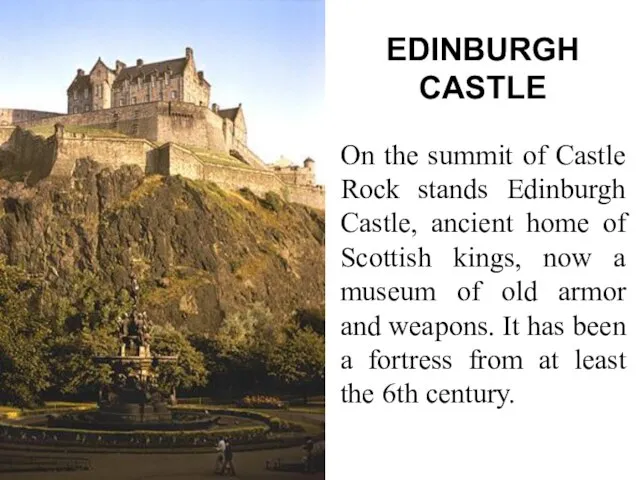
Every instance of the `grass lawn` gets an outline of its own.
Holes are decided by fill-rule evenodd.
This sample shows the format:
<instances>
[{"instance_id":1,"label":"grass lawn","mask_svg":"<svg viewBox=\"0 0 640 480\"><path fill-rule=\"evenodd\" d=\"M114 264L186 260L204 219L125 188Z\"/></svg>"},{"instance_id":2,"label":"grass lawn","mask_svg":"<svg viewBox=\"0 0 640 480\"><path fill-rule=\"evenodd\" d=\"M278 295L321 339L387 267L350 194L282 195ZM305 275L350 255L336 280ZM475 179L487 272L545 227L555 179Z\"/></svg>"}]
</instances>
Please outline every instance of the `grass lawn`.
<instances>
[{"instance_id":1,"label":"grass lawn","mask_svg":"<svg viewBox=\"0 0 640 480\"><path fill-rule=\"evenodd\" d=\"M88 410L97 407L97 404L92 402L66 402L59 401L55 402L45 402L45 406L32 409L22 409L17 407L7 406L0 406L0 417L11 419L17 418L23 415L36 414L51 411L62 410L67 411L72 410L77 411Z\"/></svg>"},{"instance_id":2,"label":"grass lawn","mask_svg":"<svg viewBox=\"0 0 640 480\"><path fill-rule=\"evenodd\" d=\"M309 405L305 407L302 406L298 407L289 407L288 411L297 413L318 414L325 414L325 409L324 405L312 406L314 405Z\"/></svg>"},{"instance_id":3,"label":"grass lawn","mask_svg":"<svg viewBox=\"0 0 640 480\"><path fill-rule=\"evenodd\" d=\"M210 150L186 145L180 145L195 154L203 163L215 164L226 166L231 166L250 169L250 167L241 161L228 154L219 152L214 152Z\"/></svg>"}]
</instances>

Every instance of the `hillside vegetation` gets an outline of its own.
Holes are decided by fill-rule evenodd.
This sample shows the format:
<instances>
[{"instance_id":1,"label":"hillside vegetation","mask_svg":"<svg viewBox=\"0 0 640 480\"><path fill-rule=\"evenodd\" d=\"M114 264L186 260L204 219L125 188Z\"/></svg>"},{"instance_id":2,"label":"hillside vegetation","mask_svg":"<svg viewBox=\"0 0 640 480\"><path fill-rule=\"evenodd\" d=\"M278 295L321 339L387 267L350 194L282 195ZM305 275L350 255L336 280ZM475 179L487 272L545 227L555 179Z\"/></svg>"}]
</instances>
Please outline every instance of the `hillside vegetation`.
<instances>
[{"instance_id":1,"label":"hillside vegetation","mask_svg":"<svg viewBox=\"0 0 640 480\"><path fill-rule=\"evenodd\" d=\"M70 183L47 180L30 189L7 182L0 183L0 198L4 206L0 223L0 254L6 256L7 262L41 278L49 292L74 304L90 298L98 300L119 296L129 285L131 271L141 279L144 306L157 321L189 326L193 331L215 332L222 318L260 302L274 314L288 315L297 310L322 309L324 304L324 214L303 206L285 203L277 195L270 195L264 201L248 191L233 193L223 191L213 184L186 180L179 177L145 177L139 167L125 166L116 171L106 170L91 161L83 161L78 166Z\"/></svg>"},{"instance_id":2,"label":"hillside vegetation","mask_svg":"<svg viewBox=\"0 0 640 480\"><path fill-rule=\"evenodd\" d=\"M106 372L92 371L91 356L114 349L114 316L130 307L129 289L133 271L141 284L142 304L153 323L169 328L162 333L162 350L181 349L187 365L175 375L179 386L204 385L203 359L209 379L245 368L245 386L255 385L256 379L272 376L289 385L323 376L323 339L324 283L324 213L300 205L288 204L275 194L261 200L249 191L227 192L210 183L190 181L179 177L145 176L137 166L125 166L113 172L89 160L79 162L71 179L48 179L29 189L20 183L0 182L0 256L0 317L5 318L0 340L0 386L17 385L28 365L33 382L22 392L14 392L8 400L21 404L45 390L74 393L105 378ZM313 368L307 377L291 377L289 361L297 354ZM299 340L300 348L292 354L271 348L278 345L297 345L286 339ZM227 384L237 387L237 374Z\"/></svg>"}]
</instances>

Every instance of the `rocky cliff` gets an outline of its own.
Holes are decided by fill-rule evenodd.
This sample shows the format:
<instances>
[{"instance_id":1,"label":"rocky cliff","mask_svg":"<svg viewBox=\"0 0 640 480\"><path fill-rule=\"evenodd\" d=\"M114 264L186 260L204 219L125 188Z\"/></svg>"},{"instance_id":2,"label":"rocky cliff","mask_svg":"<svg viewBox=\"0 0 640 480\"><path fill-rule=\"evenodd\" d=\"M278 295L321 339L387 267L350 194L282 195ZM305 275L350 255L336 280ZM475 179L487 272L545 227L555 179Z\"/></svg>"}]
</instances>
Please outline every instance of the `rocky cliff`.
<instances>
[{"instance_id":1,"label":"rocky cliff","mask_svg":"<svg viewBox=\"0 0 640 480\"><path fill-rule=\"evenodd\" d=\"M156 322L168 321L177 326L186 325L194 332L214 332L223 318L257 303L265 304L275 315L288 315L297 310L324 309L324 213L299 205L286 203L275 194L261 200L248 191L226 192L214 185L175 177L145 176L138 167L126 166L113 171L87 160L79 162L71 180L45 180L30 188L18 183L0 181L0 198L3 208L0 220L0 252L9 264L17 265L41 279L49 298L63 299L78 308L123 295L130 283L130 272L135 272L141 281L144 305Z\"/></svg>"}]
</instances>

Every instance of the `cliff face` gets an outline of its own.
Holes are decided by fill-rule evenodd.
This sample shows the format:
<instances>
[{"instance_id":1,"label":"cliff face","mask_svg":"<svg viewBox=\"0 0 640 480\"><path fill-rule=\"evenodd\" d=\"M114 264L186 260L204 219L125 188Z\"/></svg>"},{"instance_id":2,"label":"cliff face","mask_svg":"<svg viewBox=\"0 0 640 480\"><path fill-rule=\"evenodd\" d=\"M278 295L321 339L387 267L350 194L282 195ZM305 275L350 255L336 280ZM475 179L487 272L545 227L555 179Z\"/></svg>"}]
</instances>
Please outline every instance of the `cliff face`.
<instances>
[{"instance_id":1,"label":"cliff face","mask_svg":"<svg viewBox=\"0 0 640 480\"><path fill-rule=\"evenodd\" d=\"M297 310L324 308L324 213L294 204L287 204L274 195L260 200L249 192L227 193L212 184L190 181L177 177L145 177L139 167L126 166L112 172L90 161L80 161L71 180L45 180L31 188L4 181L0 182L0 200L4 209L0 222L0 254L5 255L9 264L17 265L41 278L51 296L67 299L70 304L80 304L88 298L120 295L130 284L130 272L135 272L141 281L144 305L156 322L168 321L178 326L185 324L194 332L214 332L225 316L242 310L255 303L264 303L275 315L288 315Z\"/></svg>"}]
</instances>

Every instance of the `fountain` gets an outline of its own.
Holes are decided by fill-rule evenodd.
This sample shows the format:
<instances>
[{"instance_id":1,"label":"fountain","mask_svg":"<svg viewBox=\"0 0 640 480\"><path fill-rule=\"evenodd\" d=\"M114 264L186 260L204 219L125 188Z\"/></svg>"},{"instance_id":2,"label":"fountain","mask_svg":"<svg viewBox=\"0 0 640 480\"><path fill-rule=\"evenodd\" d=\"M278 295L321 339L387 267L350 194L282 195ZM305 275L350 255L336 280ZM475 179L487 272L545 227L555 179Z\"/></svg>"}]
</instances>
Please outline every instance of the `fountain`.
<instances>
[{"instance_id":1,"label":"fountain","mask_svg":"<svg viewBox=\"0 0 640 480\"><path fill-rule=\"evenodd\" d=\"M131 295L133 299L133 308L128 314L120 315L117 319L120 343L119 355L94 357L95 362L110 364L113 372L111 384L100 389L99 410L95 416L97 422L110 424L142 424L171 422L172 418L164 395L159 391L157 383L157 366L162 362L175 362L178 356L154 356L151 351L151 323L146 311L139 309L139 286L136 277L132 275Z\"/></svg>"},{"instance_id":2,"label":"fountain","mask_svg":"<svg viewBox=\"0 0 640 480\"><path fill-rule=\"evenodd\" d=\"M168 407L167 397L158 387L158 376L157 367L163 362L177 362L178 356L160 356L152 354L151 343L151 331L152 323L146 312L139 307L139 285L136 277L132 274L130 294L133 300L133 308L127 313L117 317L118 334L120 342L119 351L113 356L94 356L94 362L110 365L112 371L111 382L99 389L98 410L75 414L51 416L48 426L68 428L80 428L90 430L124 431L147 430L186 430L207 429L217 424L220 418L201 413L172 412Z\"/></svg>"},{"instance_id":3,"label":"fountain","mask_svg":"<svg viewBox=\"0 0 640 480\"><path fill-rule=\"evenodd\" d=\"M160 449L186 447L192 448L197 447L209 448L216 444L221 435L232 437L235 443L261 441L265 440L270 428L268 416L254 412L243 413L223 408L203 408L192 405L169 408L168 395L163 394L158 385L158 366L165 362L176 362L179 356L159 356L152 353L151 322L146 312L139 307L139 284L132 274L131 296L133 300L133 307L128 313L118 317L117 322L120 347L112 356L96 356L93 361L111 366L112 374L110 384L100 388L98 406L89 410L63 412L50 410L20 417L13 420L0 420L0 442L85 448L128 448Z\"/></svg>"}]
</instances>

